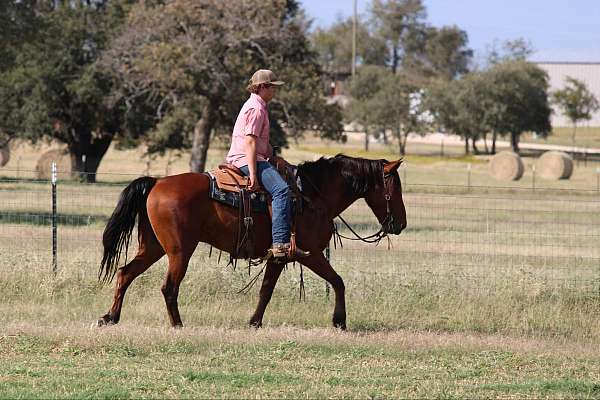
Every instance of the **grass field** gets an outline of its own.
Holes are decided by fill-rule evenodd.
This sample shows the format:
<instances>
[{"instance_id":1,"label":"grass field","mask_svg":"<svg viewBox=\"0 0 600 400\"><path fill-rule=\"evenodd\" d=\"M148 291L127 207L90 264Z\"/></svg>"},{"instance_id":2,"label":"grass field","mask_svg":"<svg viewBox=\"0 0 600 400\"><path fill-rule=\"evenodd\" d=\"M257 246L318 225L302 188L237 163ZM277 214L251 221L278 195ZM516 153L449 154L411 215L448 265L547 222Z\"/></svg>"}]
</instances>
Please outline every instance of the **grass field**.
<instances>
[{"instance_id":1,"label":"grass field","mask_svg":"<svg viewBox=\"0 0 600 400\"><path fill-rule=\"evenodd\" d=\"M257 301L257 286L247 295L237 294L250 278L242 262L234 272L215 251L209 259L207 246L200 245L190 264L179 301L185 328L178 331L170 330L160 289L166 266L164 259L135 281L127 295L120 325L99 330L88 327L110 307L113 285L101 287L96 280L102 230L123 185L147 167L136 151L120 152L111 150L101 168L100 185L84 185L59 181L58 275L52 275L49 184L32 179L0 181L0 251L2 262L0 292L0 398L281 397L542 398L600 398L600 204L596 190L575 190L595 184L593 167L581 168L573 181L549 183L549 189L530 191L526 183L498 188L487 178L485 161L454 155L442 159L407 155L408 168L402 172L409 226L402 235L373 248L344 241L344 248L331 248L332 263L346 282L349 333L329 329L333 302L324 282L304 269L306 300L299 301L300 267L292 265L284 272L265 315L265 328L257 331L245 327ZM341 151L359 156L360 150L350 144L345 147L308 142L283 153L293 163ZM343 215L362 233L372 233L378 226L362 202ZM21 152L21 178L36 154L25 147ZM166 159L158 159L151 165L150 173L165 174ZM374 147L373 157L393 158L392 149ZM169 166L171 173L188 168L183 157ZM210 163L216 164L223 156L222 147L210 152ZM471 163L471 188L465 184L466 163ZM14 169L0 170L5 177L14 177Z\"/></svg>"}]
</instances>

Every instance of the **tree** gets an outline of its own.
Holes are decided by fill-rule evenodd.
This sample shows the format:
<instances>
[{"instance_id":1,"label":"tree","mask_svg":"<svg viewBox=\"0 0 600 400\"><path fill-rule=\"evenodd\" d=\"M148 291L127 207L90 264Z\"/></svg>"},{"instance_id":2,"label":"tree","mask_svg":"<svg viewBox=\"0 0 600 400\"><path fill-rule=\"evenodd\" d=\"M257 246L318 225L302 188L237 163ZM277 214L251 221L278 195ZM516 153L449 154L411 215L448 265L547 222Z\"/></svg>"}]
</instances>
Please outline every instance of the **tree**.
<instances>
[{"instance_id":1,"label":"tree","mask_svg":"<svg viewBox=\"0 0 600 400\"><path fill-rule=\"evenodd\" d=\"M485 88L490 91L487 95L486 111L484 115L486 122L494 136L494 144L493 151L495 151L495 134L510 135L511 145L514 152L519 153L519 138L522 133L528 131L546 135L551 130L550 119L551 110L548 101L548 77L545 71L533 64L523 61L507 61L493 66L484 72L483 76L486 82Z\"/></svg>"},{"instance_id":2,"label":"tree","mask_svg":"<svg viewBox=\"0 0 600 400\"><path fill-rule=\"evenodd\" d=\"M127 117L123 103L114 100L114 89L107 74L96 66L96 62L100 54L109 42L112 36L125 19L127 4L126 0L108 2L96 1L46 2L14 3L15 7L19 4L30 4L36 10L28 9L29 22L36 27L30 32L31 38L14 49L15 61L1 72L0 79L0 130L12 138L19 137L35 142L47 138L52 138L66 144L70 154L73 171L82 172L82 178L91 182L95 181L95 173L114 136L126 128Z\"/></svg>"},{"instance_id":3,"label":"tree","mask_svg":"<svg viewBox=\"0 0 600 400\"><path fill-rule=\"evenodd\" d=\"M554 103L563 110L563 112L573 124L572 139L573 146L575 146L576 140L576 136L577 122L585 120L591 120L592 114L598 110L600 106L594 94L589 91L585 83L571 77L566 77L566 84L564 88L553 93L552 98Z\"/></svg>"},{"instance_id":4,"label":"tree","mask_svg":"<svg viewBox=\"0 0 600 400\"><path fill-rule=\"evenodd\" d=\"M467 47L468 41L467 33L455 26L448 26L440 28L431 27L427 29L427 36L424 49L424 60L425 68L429 70L431 75L447 80L450 80L469 71L469 64L473 56L473 51Z\"/></svg>"},{"instance_id":5,"label":"tree","mask_svg":"<svg viewBox=\"0 0 600 400\"><path fill-rule=\"evenodd\" d=\"M311 36L312 43L319 56L318 60L326 72L333 75L340 74L349 74L352 66L352 38L353 22L351 18L338 21L327 29L320 28L315 30ZM378 65L385 66L388 61L386 45L384 41L379 37L373 35L369 30L367 25L359 19L357 26L357 32L356 51L359 65Z\"/></svg>"},{"instance_id":6,"label":"tree","mask_svg":"<svg viewBox=\"0 0 600 400\"><path fill-rule=\"evenodd\" d=\"M426 15L426 9L421 0L373 0L371 11L372 16L371 20L374 27L379 36L385 41L389 52L390 66L393 73L397 72L399 67L406 55L416 48L422 47L421 43L424 36L425 27L424 22Z\"/></svg>"},{"instance_id":7,"label":"tree","mask_svg":"<svg viewBox=\"0 0 600 400\"><path fill-rule=\"evenodd\" d=\"M476 142L480 137L484 137L488 129L485 118L487 94L484 88L485 83L481 73L470 73L457 80L436 82L427 92L426 101L426 107L432 112L437 123L446 130L465 138L465 153L469 155L469 140L472 144L473 150L477 154Z\"/></svg>"},{"instance_id":8,"label":"tree","mask_svg":"<svg viewBox=\"0 0 600 400\"><path fill-rule=\"evenodd\" d=\"M411 96L417 89L409 84L404 76L400 74L394 74L385 68L377 66L362 66L351 84L352 101L346 111L347 119L361 124L365 130L365 150L368 150L369 137L376 133L384 133L389 129L398 140L400 154L405 155L406 141L408 133L419 129L420 125L419 114L412 109Z\"/></svg>"},{"instance_id":9,"label":"tree","mask_svg":"<svg viewBox=\"0 0 600 400\"><path fill-rule=\"evenodd\" d=\"M272 121L276 127L273 132L283 132L281 128L284 124L287 132L297 139L306 128L320 131L322 136L338 139L342 136L341 115L336 106L327 106L321 95L320 82L320 70L306 37L308 25L296 1L267 1L257 8L254 3L243 0L222 1L214 0L174 0L167 2L143 2L133 7L128 26L103 60L117 76L128 103L156 101L156 121L171 121L157 124L157 130L167 129L156 136L169 139L162 142L177 147L191 145L190 170L198 172L204 170L211 134L221 132L229 134L238 111L247 95L244 90L245 83L256 69L269 67L287 82L277 101L270 108ZM196 122L192 128L181 121L179 116L195 116ZM193 129L192 134L188 131L176 133L180 129Z\"/></svg>"},{"instance_id":10,"label":"tree","mask_svg":"<svg viewBox=\"0 0 600 400\"><path fill-rule=\"evenodd\" d=\"M33 34L36 30L35 0L28 0L26 1L8 1L0 2L0 76L6 74L7 71L14 67L16 56L19 48L24 43L30 42L34 36ZM12 133L15 129L10 129L6 124L0 124L0 148L4 147L16 136ZM6 107L0 107L0 117L0 121L9 121L10 108ZM0 106L1 106L4 100L0 99ZM5 94L6 90L0 89Z\"/></svg>"},{"instance_id":11,"label":"tree","mask_svg":"<svg viewBox=\"0 0 600 400\"><path fill-rule=\"evenodd\" d=\"M512 40L507 40L500 44L495 40L489 47L487 51L487 62L491 65L498 64L509 61L526 61L535 51L531 43L527 40L523 38L519 38Z\"/></svg>"}]
</instances>

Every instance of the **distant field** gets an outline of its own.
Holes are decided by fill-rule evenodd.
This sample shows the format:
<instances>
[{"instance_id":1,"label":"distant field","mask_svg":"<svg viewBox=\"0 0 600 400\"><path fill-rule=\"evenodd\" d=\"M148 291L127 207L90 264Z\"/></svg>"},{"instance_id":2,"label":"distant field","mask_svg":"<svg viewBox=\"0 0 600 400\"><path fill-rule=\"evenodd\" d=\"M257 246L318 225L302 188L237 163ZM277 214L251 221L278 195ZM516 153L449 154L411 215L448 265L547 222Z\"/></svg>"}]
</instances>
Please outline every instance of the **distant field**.
<instances>
[{"instance_id":1,"label":"distant field","mask_svg":"<svg viewBox=\"0 0 600 400\"><path fill-rule=\"evenodd\" d=\"M555 127L547 138L548 139L535 138L530 134L525 134L521 140L525 142L564 145L569 146L573 145L572 136L573 131L571 127ZM576 131L575 142L577 147L600 148L600 127L594 127L578 126Z\"/></svg>"}]
</instances>

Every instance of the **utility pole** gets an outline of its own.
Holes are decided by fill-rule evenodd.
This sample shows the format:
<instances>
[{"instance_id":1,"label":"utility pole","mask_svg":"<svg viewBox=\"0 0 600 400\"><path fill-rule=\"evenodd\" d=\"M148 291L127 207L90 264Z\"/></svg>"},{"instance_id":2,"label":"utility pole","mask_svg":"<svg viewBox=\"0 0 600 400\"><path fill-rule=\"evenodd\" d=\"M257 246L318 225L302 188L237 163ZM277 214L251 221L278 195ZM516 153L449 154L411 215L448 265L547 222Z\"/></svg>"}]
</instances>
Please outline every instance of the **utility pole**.
<instances>
[{"instance_id":1,"label":"utility pole","mask_svg":"<svg viewBox=\"0 0 600 400\"><path fill-rule=\"evenodd\" d=\"M357 19L357 0L354 0L353 4L354 8L353 19L352 43L352 78L354 78L356 70L356 41Z\"/></svg>"}]
</instances>

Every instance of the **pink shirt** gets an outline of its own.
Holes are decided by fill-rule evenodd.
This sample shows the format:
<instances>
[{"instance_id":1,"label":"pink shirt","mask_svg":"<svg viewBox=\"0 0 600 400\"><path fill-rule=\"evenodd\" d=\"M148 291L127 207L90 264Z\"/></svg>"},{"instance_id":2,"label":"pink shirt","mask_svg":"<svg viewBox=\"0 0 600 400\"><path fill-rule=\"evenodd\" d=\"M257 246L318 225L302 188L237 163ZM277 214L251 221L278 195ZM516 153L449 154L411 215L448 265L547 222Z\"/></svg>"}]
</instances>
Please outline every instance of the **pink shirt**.
<instances>
[{"instance_id":1,"label":"pink shirt","mask_svg":"<svg viewBox=\"0 0 600 400\"><path fill-rule=\"evenodd\" d=\"M256 145L257 161L266 161L269 156L269 124L268 113L266 103L259 95L252 93L250 97L243 106L237 118L233 131L231 146L225 161L239 168L240 167L248 164L245 153L245 135L252 135L256 137Z\"/></svg>"}]
</instances>

